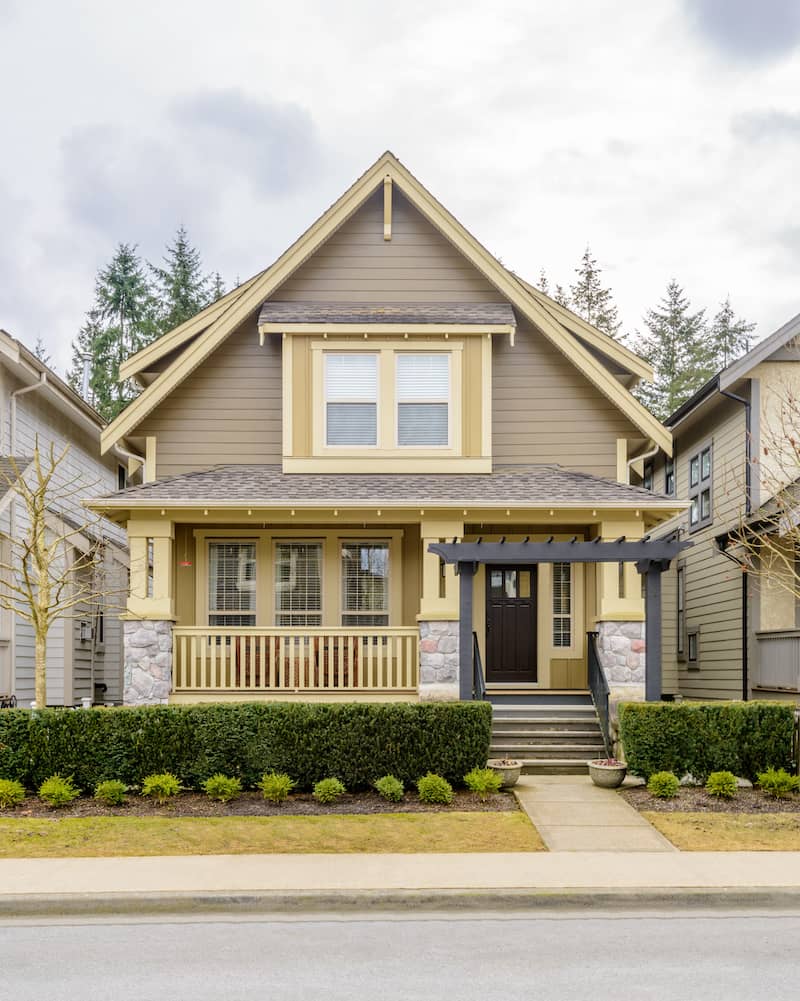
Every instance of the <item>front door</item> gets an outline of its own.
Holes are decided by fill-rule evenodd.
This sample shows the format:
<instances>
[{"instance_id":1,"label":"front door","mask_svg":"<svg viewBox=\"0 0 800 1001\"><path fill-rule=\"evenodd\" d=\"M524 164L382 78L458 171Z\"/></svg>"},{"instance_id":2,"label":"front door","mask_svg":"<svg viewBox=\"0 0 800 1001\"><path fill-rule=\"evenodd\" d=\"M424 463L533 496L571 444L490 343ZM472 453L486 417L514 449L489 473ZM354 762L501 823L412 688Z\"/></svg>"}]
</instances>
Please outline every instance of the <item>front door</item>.
<instances>
[{"instance_id":1,"label":"front door","mask_svg":"<svg viewBox=\"0 0 800 1001\"><path fill-rule=\"evenodd\" d=\"M522 568L486 566L486 682L529 683L537 681L536 603L536 566Z\"/></svg>"}]
</instances>

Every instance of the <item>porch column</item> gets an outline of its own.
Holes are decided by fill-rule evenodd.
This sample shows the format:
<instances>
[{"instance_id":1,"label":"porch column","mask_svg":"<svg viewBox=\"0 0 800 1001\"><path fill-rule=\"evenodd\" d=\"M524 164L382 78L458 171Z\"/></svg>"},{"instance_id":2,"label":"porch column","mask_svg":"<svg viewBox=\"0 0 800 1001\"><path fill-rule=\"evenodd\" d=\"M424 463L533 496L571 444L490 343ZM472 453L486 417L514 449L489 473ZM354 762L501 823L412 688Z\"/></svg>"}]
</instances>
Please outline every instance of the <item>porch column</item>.
<instances>
[{"instance_id":1,"label":"porch column","mask_svg":"<svg viewBox=\"0 0 800 1001\"><path fill-rule=\"evenodd\" d=\"M171 691L172 671L172 630L174 619L174 571L173 564L174 522L164 519L138 519L127 522L130 557L130 589L127 601L127 612L123 615L124 651L123 701L127 705L167 703Z\"/></svg>"},{"instance_id":2,"label":"porch column","mask_svg":"<svg viewBox=\"0 0 800 1001\"><path fill-rule=\"evenodd\" d=\"M661 576L669 564L664 561L652 560L646 562L646 568L643 562L636 567L644 570L645 580L646 624L645 642L646 646L645 665L645 701L660 701L662 693L662 621Z\"/></svg>"},{"instance_id":3,"label":"porch column","mask_svg":"<svg viewBox=\"0 0 800 1001\"><path fill-rule=\"evenodd\" d=\"M420 632L419 683L419 696L424 701L453 700L459 699L459 613L455 569L452 564L443 565L440 557L428 550L431 544L454 539L460 540L463 535L463 521L435 519L423 519L420 524L422 551L422 591L417 618Z\"/></svg>"},{"instance_id":4,"label":"porch column","mask_svg":"<svg viewBox=\"0 0 800 1001\"><path fill-rule=\"evenodd\" d=\"M461 561L458 565L459 585L459 696L461 700L472 700L473 696L473 593L474 577L477 567L475 563Z\"/></svg>"}]
</instances>

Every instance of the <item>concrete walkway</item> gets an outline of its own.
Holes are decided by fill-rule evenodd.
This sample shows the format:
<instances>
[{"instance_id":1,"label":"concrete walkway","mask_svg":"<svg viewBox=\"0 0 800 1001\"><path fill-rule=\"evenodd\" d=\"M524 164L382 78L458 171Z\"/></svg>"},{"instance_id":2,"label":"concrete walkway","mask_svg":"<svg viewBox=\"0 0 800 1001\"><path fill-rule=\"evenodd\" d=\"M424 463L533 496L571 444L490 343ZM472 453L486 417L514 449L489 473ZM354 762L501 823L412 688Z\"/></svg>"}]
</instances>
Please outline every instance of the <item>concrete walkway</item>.
<instances>
[{"instance_id":1,"label":"concrete walkway","mask_svg":"<svg viewBox=\"0 0 800 1001\"><path fill-rule=\"evenodd\" d=\"M615 791L597 787L588 776L522 776L515 789L519 802L538 830L550 852L676 852L676 848Z\"/></svg>"}]
</instances>

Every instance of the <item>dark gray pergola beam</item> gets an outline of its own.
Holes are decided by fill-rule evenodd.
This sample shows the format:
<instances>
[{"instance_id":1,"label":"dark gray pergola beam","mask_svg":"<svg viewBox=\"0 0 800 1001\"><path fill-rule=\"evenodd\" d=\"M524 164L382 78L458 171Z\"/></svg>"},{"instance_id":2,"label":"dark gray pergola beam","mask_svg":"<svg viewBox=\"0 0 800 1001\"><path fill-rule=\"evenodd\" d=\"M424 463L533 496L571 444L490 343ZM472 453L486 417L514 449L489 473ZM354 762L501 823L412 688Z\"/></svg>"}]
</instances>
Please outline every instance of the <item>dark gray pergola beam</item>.
<instances>
[{"instance_id":1,"label":"dark gray pergola beam","mask_svg":"<svg viewBox=\"0 0 800 1001\"><path fill-rule=\"evenodd\" d=\"M428 548L430 552L439 556L445 563L496 564L521 565L556 562L581 563L609 563L613 562L670 561L694 543L674 539L654 540L645 539L637 541L627 541L621 540L608 542L596 541L508 542L479 542L431 543Z\"/></svg>"}]
</instances>

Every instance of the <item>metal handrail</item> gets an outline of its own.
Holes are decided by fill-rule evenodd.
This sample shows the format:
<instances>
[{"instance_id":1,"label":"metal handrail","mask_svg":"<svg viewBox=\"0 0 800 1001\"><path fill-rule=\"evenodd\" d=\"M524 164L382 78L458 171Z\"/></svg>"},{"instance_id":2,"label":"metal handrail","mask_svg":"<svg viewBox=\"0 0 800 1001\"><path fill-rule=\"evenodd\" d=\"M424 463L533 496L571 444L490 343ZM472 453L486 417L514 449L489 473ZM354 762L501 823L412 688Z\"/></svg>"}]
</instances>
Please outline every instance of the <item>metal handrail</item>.
<instances>
[{"instance_id":1,"label":"metal handrail","mask_svg":"<svg viewBox=\"0 0 800 1001\"><path fill-rule=\"evenodd\" d=\"M473 698L481 701L485 700L486 694L486 687L479 645L478 641L477 632L473 631Z\"/></svg>"},{"instance_id":2,"label":"metal handrail","mask_svg":"<svg viewBox=\"0 0 800 1001\"><path fill-rule=\"evenodd\" d=\"M610 690L597 649L597 631L589 631L588 636L588 679L591 695L597 712L607 756L611 757L611 745L609 719L609 698Z\"/></svg>"}]
</instances>

